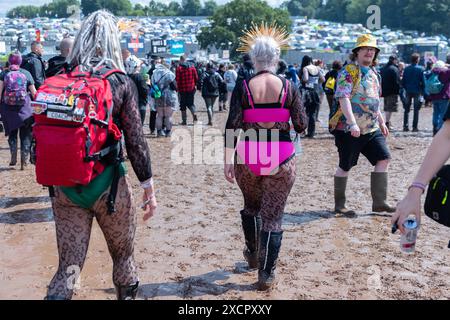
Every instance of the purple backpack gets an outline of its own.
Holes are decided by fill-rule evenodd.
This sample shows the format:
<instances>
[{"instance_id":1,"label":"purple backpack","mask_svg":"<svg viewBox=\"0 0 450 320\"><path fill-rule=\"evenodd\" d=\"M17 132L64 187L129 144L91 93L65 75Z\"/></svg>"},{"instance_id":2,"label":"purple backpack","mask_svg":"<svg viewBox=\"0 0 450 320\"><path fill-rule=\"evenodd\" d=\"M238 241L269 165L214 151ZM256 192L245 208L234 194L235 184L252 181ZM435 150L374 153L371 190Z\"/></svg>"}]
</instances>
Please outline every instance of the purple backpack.
<instances>
[{"instance_id":1,"label":"purple backpack","mask_svg":"<svg viewBox=\"0 0 450 320\"><path fill-rule=\"evenodd\" d=\"M27 90L27 77L23 73L19 71L19 66L11 66L10 71L5 75L4 79L5 91L4 89L3 99L4 103L11 106L23 106L25 103L27 95L28 95Z\"/></svg>"}]
</instances>

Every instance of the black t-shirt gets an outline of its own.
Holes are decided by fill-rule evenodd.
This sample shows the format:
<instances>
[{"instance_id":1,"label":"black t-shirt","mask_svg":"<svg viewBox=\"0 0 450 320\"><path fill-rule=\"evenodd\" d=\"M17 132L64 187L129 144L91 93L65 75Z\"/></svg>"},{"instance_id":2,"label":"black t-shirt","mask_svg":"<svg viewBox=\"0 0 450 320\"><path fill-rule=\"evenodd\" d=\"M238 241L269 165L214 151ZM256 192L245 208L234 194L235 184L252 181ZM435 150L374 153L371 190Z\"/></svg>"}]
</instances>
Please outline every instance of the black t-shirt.
<instances>
[{"instance_id":1,"label":"black t-shirt","mask_svg":"<svg viewBox=\"0 0 450 320\"><path fill-rule=\"evenodd\" d=\"M48 67L45 72L47 78L64 72L68 65L66 62L66 58L60 55L52 58L48 61Z\"/></svg>"}]
</instances>

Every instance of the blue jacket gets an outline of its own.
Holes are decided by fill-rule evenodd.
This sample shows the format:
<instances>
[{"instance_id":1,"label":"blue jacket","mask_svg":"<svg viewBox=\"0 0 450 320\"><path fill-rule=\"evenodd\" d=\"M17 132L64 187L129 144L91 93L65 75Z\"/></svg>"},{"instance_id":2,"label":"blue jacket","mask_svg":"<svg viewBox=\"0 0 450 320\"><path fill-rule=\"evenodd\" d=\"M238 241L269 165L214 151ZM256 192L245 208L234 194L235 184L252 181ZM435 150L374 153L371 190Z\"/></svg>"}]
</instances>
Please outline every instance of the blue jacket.
<instances>
[{"instance_id":1,"label":"blue jacket","mask_svg":"<svg viewBox=\"0 0 450 320\"><path fill-rule=\"evenodd\" d=\"M288 69L289 74L290 72L290 76L291 82L292 80L294 84L298 85L298 79L297 72L293 66L289 66Z\"/></svg>"},{"instance_id":2,"label":"blue jacket","mask_svg":"<svg viewBox=\"0 0 450 320\"><path fill-rule=\"evenodd\" d=\"M413 64L405 68L402 81L402 85L405 90L407 94L423 94L424 90L424 68L416 64Z\"/></svg>"}]
</instances>

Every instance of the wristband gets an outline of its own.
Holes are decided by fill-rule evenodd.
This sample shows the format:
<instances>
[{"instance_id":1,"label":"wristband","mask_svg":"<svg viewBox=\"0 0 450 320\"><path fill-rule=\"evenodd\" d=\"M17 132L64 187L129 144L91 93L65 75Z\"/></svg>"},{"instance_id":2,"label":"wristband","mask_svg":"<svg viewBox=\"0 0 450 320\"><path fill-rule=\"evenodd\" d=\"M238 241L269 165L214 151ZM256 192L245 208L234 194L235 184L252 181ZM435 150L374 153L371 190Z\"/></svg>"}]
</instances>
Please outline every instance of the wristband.
<instances>
[{"instance_id":1,"label":"wristband","mask_svg":"<svg viewBox=\"0 0 450 320\"><path fill-rule=\"evenodd\" d=\"M422 194L425 193L426 185L419 182L414 182L408 187L408 191L412 188L417 188L422 190Z\"/></svg>"},{"instance_id":2,"label":"wristband","mask_svg":"<svg viewBox=\"0 0 450 320\"><path fill-rule=\"evenodd\" d=\"M141 182L141 187L145 189L150 188L148 187L153 187L153 179L151 178L143 182Z\"/></svg>"}]
</instances>

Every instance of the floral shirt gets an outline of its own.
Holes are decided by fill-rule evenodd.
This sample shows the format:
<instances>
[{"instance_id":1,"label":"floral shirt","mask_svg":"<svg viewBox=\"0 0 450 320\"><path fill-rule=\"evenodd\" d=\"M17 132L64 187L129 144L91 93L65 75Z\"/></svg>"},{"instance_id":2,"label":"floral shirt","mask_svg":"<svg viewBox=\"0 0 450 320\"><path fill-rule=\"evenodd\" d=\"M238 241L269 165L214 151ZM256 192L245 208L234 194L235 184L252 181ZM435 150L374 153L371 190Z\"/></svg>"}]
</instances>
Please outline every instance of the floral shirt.
<instances>
[{"instance_id":1,"label":"floral shirt","mask_svg":"<svg viewBox=\"0 0 450 320\"><path fill-rule=\"evenodd\" d=\"M355 67L360 69L356 76L360 78L359 87L355 89L355 94L352 96L354 78L345 66L340 72L337 79L337 83L335 95L336 99L343 98L349 98L351 102L353 114L362 134L366 134L371 133L379 129L378 118L378 113L380 109L381 82L376 71L368 67ZM336 128L338 130L345 130L347 126L345 116L343 116L340 120Z\"/></svg>"}]
</instances>

